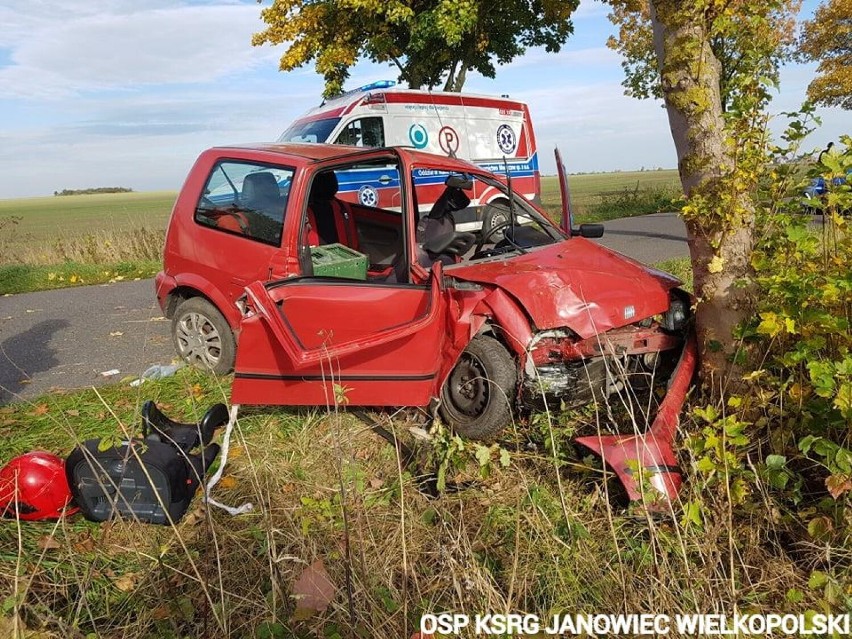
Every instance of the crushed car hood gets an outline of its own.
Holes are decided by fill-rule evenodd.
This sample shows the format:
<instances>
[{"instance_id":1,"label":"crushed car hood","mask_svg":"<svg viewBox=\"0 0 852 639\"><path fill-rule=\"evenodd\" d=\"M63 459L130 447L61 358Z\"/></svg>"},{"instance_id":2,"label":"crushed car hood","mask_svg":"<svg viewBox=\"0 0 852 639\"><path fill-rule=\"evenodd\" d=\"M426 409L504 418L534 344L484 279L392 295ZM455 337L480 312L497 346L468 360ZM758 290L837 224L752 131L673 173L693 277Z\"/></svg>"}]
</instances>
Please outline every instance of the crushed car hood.
<instances>
[{"instance_id":1,"label":"crushed car hood","mask_svg":"<svg viewBox=\"0 0 852 639\"><path fill-rule=\"evenodd\" d=\"M446 275L457 279L500 287L516 299L529 315L537 329L570 328L583 339L613 328L631 324L666 311L669 307L669 291L681 283L675 278L581 237L574 237L551 246L530 249L528 253L450 267L446 269Z\"/></svg>"}]
</instances>

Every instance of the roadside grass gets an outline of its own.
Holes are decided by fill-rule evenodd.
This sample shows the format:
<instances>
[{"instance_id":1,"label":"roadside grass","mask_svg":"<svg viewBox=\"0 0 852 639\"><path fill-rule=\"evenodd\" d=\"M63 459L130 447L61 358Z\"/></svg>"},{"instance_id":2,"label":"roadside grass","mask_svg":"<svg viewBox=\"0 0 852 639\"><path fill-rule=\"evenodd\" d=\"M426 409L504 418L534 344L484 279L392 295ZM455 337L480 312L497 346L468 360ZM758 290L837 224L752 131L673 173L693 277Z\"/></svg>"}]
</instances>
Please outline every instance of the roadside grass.
<instances>
[{"instance_id":1,"label":"roadside grass","mask_svg":"<svg viewBox=\"0 0 852 639\"><path fill-rule=\"evenodd\" d=\"M598 222L624 217L676 210L680 208L679 199L682 192L677 170L672 169L666 170L617 172L611 173L568 175L568 180L575 219L575 223ZM542 178L542 206L557 218L561 215L561 201L558 177Z\"/></svg>"},{"instance_id":2,"label":"roadside grass","mask_svg":"<svg viewBox=\"0 0 852 639\"><path fill-rule=\"evenodd\" d=\"M119 281L152 278L161 268L161 261L139 260L137 261L100 264L89 264L77 262L66 262L50 266L16 265L0 265L0 295L11 294L97 284L111 283Z\"/></svg>"},{"instance_id":3,"label":"roadside grass","mask_svg":"<svg viewBox=\"0 0 852 639\"><path fill-rule=\"evenodd\" d=\"M673 275L683 282L682 288L690 292L694 292L693 276L691 260L688 258L672 258L674 259L665 260L655 263L653 267Z\"/></svg>"},{"instance_id":4,"label":"roadside grass","mask_svg":"<svg viewBox=\"0 0 852 639\"><path fill-rule=\"evenodd\" d=\"M658 519L610 505L615 484L567 441L579 429L594 428L595 414L531 415L490 448L454 438L438 425L427 442L413 438L409 428L425 426L410 413L370 416L415 450L419 468L404 467L393 448L353 415L332 407L327 410L250 409L242 412L226 472L214 496L227 504L254 503L255 511L235 518L203 506L198 496L187 516L173 528L120 521L97 525L76 516L57 522L8 522L0 528L0 628L38 633L38 637L411 637L423 613L448 611L460 613L525 612L539 615L656 612L668 614L716 611L770 611L819 609L819 593L808 586L808 566L823 549L787 554L780 543L765 543L783 534L783 527L767 513L733 511L723 491L707 488L687 451L680 457L689 479L671 515ZM40 447L65 456L77 440L99 436L125 436L139 429L139 409L144 399L155 399L171 417L194 422L214 402L226 400L228 382L185 368L172 377L129 388L126 383L95 390L64 392L0 408L0 459ZM335 589L328 608L311 614L294 596L295 583L304 568L321 559ZM443 467L447 482L464 488L430 499L418 490L418 475ZM471 627L458 636L475 636Z\"/></svg>"}]
</instances>

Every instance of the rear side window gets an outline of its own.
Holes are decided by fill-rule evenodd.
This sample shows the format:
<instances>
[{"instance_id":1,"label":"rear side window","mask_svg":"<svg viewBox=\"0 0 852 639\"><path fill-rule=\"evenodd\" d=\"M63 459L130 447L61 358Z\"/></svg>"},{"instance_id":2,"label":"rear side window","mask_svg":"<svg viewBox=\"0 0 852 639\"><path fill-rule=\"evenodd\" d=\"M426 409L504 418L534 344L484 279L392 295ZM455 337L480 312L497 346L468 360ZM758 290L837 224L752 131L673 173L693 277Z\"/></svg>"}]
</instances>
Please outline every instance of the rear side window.
<instances>
[{"instance_id":1,"label":"rear side window","mask_svg":"<svg viewBox=\"0 0 852 639\"><path fill-rule=\"evenodd\" d=\"M249 239L273 245L280 245L284 218L294 170L290 168L264 164L225 160L218 162L211 172L195 210L195 220L198 224L219 230L225 233L240 235Z\"/></svg>"},{"instance_id":2,"label":"rear side window","mask_svg":"<svg viewBox=\"0 0 852 639\"><path fill-rule=\"evenodd\" d=\"M385 146L385 139L383 121L382 117L365 117L353 121L347 124L335 140L335 144L350 145L362 147L381 147Z\"/></svg>"}]
</instances>

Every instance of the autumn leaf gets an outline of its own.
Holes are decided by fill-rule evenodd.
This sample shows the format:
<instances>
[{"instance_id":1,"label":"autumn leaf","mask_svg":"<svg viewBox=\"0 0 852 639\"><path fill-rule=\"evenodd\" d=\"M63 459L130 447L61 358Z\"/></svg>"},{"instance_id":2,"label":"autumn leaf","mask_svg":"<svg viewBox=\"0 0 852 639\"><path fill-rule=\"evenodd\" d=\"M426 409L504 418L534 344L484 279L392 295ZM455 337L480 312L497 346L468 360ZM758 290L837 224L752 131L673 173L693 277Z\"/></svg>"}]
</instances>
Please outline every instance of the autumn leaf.
<instances>
[{"instance_id":1,"label":"autumn leaf","mask_svg":"<svg viewBox=\"0 0 852 639\"><path fill-rule=\"evenodd\" d=\"M134 573L128 573L118 578L113 581L113 585L122 592L129 592L135 589L138 575Z\"/></svg>"},{"instance_id":2,"label":"autumn leaf","mask_svg":"<svg viewBox=\"0 0 852 639\"><path fill-rule=\"evenodd\" d=\"M325 611L335 595L336 588L327 573L322 559L319 559L304 569L294 584L292 591L293 597L297 600L296 609L293 616L294 620L304 620L312 617L315 613Z\"/></svg>"},{"instance_id":3,"label":"autumn leaf","mask_svg":"<svg viewBox=\"0 0 852 639\"><path fill-rule=\"evenodd\" d=\"M840 474L830 475L825 481L825 484L828 491L835 500L838 500L841 496L847 492L852 491L852 477Z\"/></svg>"},{"instance_id":4,"label":"autumn leaf","mask_svg":"<svg viewBox=\"0 0 852 639\"><path fill-rule=\"evenodd\" d=\"M709 273L719 273L723 271L724 261L722 257L716 254L712 259L708 265L707 269Z\"/></svg>"},{"instance_id":5,"label":"autumn leaf","mask_svg":"<svg viewBox=\"0 0 852 639\"><path fill-rule=\"evenodd\" d=\"M37 406L36 407L31 414L35 416L41 416L46 414L49 412L49 408L47 404L42 403Z\"/></svg>"},{"instance_id":6,"label":"autumn leaf","mask_svg":"<svg viewBox=\"0 0 852 639\"><path fill-rule=\"evenodd\" d=\"M37 545L39 549L46 550L53 550L60 549L62 546L60 542L55 539L52 535L44 535L38 539Z\"/></svg>"},{"instance_id":7,"label":"autumn leaf","mask_svg":"<svg viewBox=\"0 0 852 639\"><path fill-rule=\"evenodd\" d=\"M236 487L238 482L233 476L228 475L221 478L218 484L221 488L228 490L232 489Z\"/></svg>"}]
</instances>

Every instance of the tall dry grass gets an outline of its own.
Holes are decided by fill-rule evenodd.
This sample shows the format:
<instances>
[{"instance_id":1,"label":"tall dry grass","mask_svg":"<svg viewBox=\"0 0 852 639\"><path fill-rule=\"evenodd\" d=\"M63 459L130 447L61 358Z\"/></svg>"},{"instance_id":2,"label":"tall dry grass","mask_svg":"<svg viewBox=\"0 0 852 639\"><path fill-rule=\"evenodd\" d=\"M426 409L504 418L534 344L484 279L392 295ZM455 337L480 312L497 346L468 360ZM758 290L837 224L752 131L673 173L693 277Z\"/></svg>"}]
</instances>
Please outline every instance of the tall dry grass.
<instances>
[{"instance_id":1,"label":"tall dry grass","mask_svg":"<svg viewBox=\"0 0 852 639\"><path fill-rule=\"evenodd\" d=\"M425 424L412 413L372 417L416 451L417 465L405 466L397 450L378 437L365 422L343 412L318 413L243 411L228 471L215 497L231 503L254 502L255 512L234 518L195 502L193 510L174 528L117 521L102 525L61 521L55 525L6 522L0 546L0 595L7 624L40 632L40 637L411 637L426 612L525 612L547 617L557 613L715 613L791 611L790 590L798 592L796 611L815 606L801 562L813 562L821 553L800 548L795 555L783 544L783 529L768 513L733 511L724 491L707 491L693 475L672 515L659 519L613 508L606 492L613 484L586 464L553 463L576 456L556 431L549 432L555 451L520 428L500 444L511 451L509 466L477 459L473 445L454 450L448 479L464 489L431 498L422 493L418 476L440 462L441 428L427 442L414 436ZM328 608L309 617L297 612L294 583L305 568L321 558L337 590ZM682 517L686 503L699 500L703 505L700 523Z\"/></svg>"},{"instance_id":2,"label":"tall dry grass","mask_svg":"<svg viewBox=\"0 0 852 639\"><path fill-rule=\"evenodd\" d=\"M0 265L9 264L19 264L36 266L60 264L66 262L73 262L87 264L106 264L144 260L157 260L161 258L165 234L164 230L141 227L131 229L99 230L80 235L64 235L58 234L48 238L41 238L37 241L25 235L16 233L14 224L7 222L5 226L0 224Z\"/></svg>"}]
</instances>

